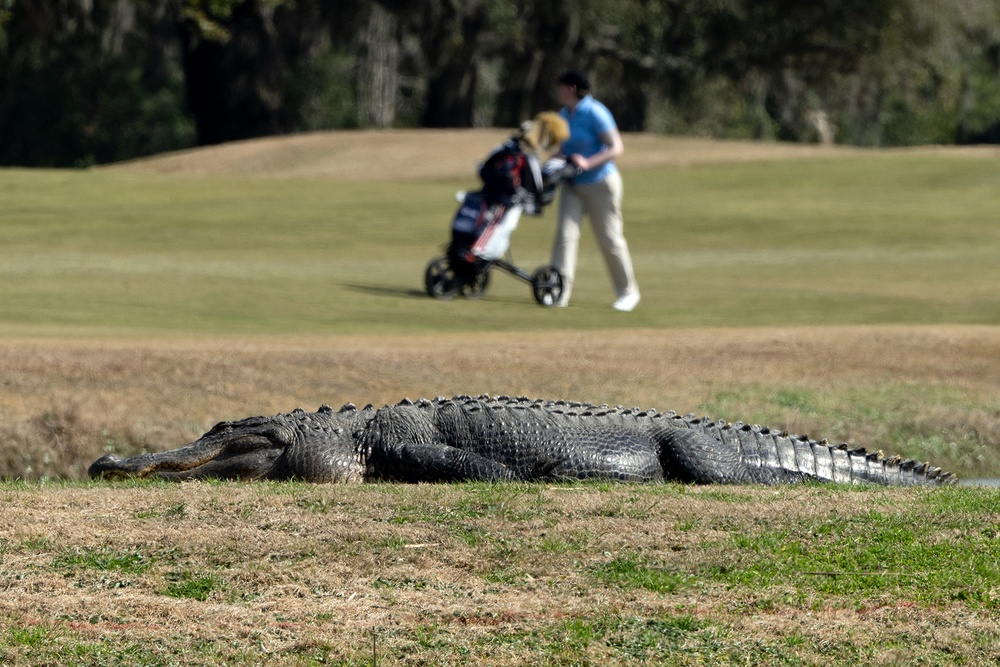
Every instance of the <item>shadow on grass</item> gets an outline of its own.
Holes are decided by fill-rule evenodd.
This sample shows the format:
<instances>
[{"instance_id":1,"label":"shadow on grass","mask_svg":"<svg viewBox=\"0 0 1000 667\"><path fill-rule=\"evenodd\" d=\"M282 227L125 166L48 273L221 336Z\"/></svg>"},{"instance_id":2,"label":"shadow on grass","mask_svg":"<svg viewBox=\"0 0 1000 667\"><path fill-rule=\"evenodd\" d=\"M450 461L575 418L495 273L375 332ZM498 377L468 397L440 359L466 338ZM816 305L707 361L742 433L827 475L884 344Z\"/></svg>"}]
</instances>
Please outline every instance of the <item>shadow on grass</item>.
<instances>
[{"instance_id":1,"label":"shadow on grass","mask_svg":"<svg viewBox=\"0 0 1000 667\"><path fill-rule=\"evenodd\" d=\"M414 298L431 301L436 301L428 296L426 292L420 289L380 286L353 284L342 284L343 288L357 292L365 293L377 296ZM486 298L493 302L506 303L523 303L522 300L492 295L487 295L483 298ZM470 300L462 297L457 296L451 301L457 301ZM532 302L530 292L527 301Z\"/></svg>"},{"instance_id":2,"label":"shadow on grass","mask_svg":"<svg viewBox=\"0 0 1000 667\"><path fill-rule=\"evenodd\" d=\"M409 288L378 286L354 284L342 284L343 287L350 290L379 296L398 297L419 298L426 299L431 298L422 290Z\"/></svg>"}]
</instances>

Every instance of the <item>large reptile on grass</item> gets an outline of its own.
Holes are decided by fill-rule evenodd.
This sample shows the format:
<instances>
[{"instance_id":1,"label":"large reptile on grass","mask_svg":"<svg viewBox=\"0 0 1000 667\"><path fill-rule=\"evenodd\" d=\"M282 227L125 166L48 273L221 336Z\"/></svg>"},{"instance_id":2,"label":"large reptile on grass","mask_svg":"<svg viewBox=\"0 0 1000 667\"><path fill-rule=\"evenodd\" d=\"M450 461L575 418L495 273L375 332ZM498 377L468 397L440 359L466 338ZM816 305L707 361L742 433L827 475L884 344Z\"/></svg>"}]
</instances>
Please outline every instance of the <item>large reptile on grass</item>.
<instances>
[{"instance_id":1,"label":"large reptile on grass","mask_svg":"<svg viewBox=\"0 0 1000 667\"><path fill-rule=\"evenodd\" d=\"M91 477L116 478L125 477L271 479L298 479L317 483L390 481L415 482L594 479L627 482L759 483L772 484L810 480L897 485L954 483L956 477L930 465L793 435L774 429L654 411L522 398L457 396L359 409L349 403L336 412L327 405L312 413L299 409L289 413L219 423L198 440L179 449L124 458L109 454L95 461L88 470Z\"/></svg>"}]
</instances>

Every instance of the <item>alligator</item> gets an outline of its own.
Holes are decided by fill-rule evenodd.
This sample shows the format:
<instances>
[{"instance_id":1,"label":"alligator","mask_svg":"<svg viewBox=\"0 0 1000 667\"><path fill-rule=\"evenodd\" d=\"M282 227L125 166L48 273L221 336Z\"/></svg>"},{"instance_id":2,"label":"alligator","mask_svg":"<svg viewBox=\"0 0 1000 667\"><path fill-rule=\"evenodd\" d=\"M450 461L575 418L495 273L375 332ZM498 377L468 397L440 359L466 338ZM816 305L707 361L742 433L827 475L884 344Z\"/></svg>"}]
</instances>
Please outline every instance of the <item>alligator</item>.
<instances>
[{"instance_id":1,"label":"alligator","mask_svg":"<svg viewBox=\"0 0 1000 667\"><path fill-rule=\"evenodd\" d=\"M94 478L156 477L178 480L206 478L296 480L312 482L400 482L604 480L622 482L746 483L773 484L812 480L889 485L937 485L954 483L958 477L928 464L790 434L781 430L667 412L582 403L486 395L404 401L378 408L368 405L359 410L350 402L337 411L325 404L315 413L297 409L290 413L221 422L191 444L172 450L123 458L110 454L95 461L88 470Z\"/></svg>"}]
</instances>

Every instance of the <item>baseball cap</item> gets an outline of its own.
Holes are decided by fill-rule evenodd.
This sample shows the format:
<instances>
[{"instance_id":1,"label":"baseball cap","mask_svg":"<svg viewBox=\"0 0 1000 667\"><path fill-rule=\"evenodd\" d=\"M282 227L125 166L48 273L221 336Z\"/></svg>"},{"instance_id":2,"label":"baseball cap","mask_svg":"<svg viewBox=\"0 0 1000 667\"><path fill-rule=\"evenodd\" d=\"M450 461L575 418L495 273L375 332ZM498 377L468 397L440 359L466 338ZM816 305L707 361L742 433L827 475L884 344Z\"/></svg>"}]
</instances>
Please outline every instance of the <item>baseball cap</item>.
<instances>
[{"instance_id":1,"label":"baseball cap","mask_svg":"<svg viewBox=\"0 0 1000 667\"><path fill-rule=\"evenodd\" d=\"M575 87L581 91L587 91L591 89L590 81L586 73L578 69L570 69L557 77L556 82L560 84L570 85Z\"/></svg>"}]
</instances>

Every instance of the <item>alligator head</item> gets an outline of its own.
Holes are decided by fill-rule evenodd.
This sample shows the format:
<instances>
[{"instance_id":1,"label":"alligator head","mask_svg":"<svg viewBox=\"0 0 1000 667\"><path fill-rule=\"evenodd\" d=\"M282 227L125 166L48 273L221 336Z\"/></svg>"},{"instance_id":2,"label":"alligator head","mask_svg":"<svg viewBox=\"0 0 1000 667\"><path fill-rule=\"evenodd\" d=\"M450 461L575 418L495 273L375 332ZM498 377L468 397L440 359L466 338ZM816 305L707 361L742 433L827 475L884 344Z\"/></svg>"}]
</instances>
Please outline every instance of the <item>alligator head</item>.
<instances>
[{"instance_id":1,"label":"alligator head","mask_svg":"<svg viewBox=\"0 0 1000 667\"><path fill-rule=\"evenodd\" d=\"M173 450L124 458L110 454L95 461L87 471L91 477L108 479L156 477L177 480L206 478L241 479L300 479L313 482L343 482L362 481L364 470L354 443L350 417L356 414L353 410L337 413L325 406L314 414L300 410L271 417L253 417L237 421L219 423L195 442Z\"/></svg>"}]
</instances>

